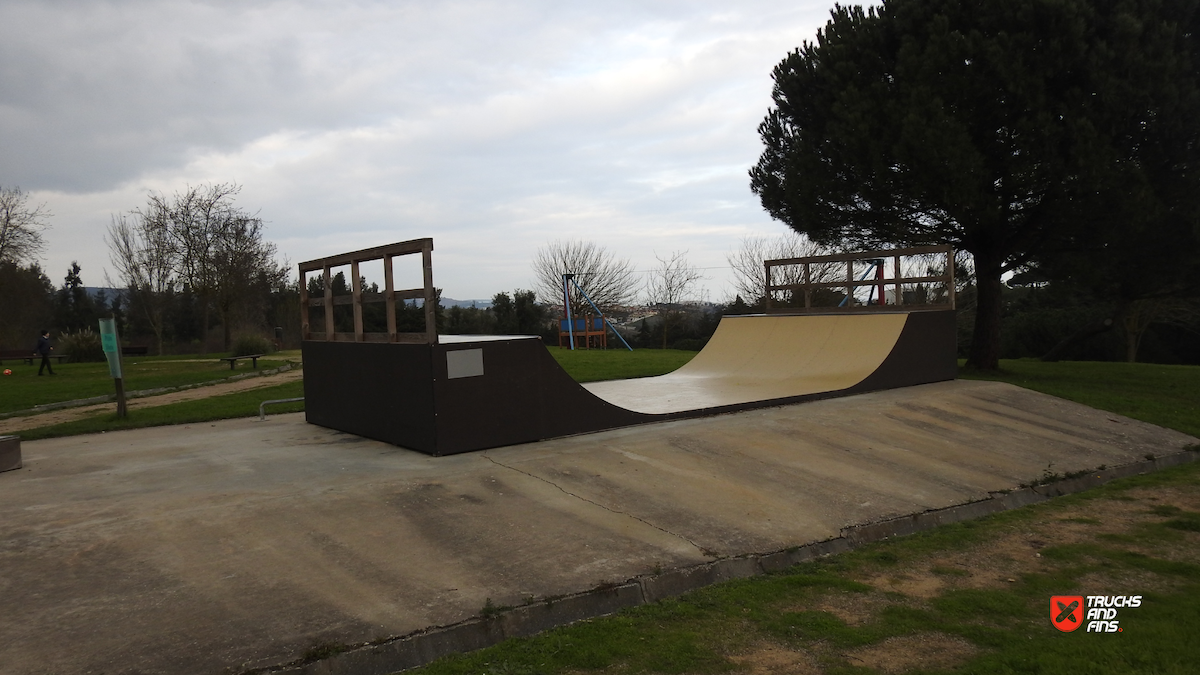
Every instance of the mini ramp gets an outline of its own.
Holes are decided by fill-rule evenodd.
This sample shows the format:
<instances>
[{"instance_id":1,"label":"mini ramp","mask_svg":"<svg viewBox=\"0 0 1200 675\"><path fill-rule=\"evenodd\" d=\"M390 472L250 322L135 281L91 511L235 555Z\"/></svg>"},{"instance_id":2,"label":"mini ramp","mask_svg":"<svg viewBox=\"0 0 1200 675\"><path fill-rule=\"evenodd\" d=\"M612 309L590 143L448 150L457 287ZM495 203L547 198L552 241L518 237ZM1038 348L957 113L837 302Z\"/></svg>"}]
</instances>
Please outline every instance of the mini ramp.
<instances>
[{"instance_id":1,"label":"mini ramp","mask_svg":"<svg viewBox=\"0 0 1200 675\"><path fill-rule=\"evenodd\" d=\"M653 422L701 416L953 379L956 373L955 322L951 292L949 305L917 305L925 311L898 311L913 288L931 282L953 289L948 246L767 261L766 307L770 313L772 294L783 292L803 301L803 307L778 310L812 312L811 299L834 288L844 289L846 302L865 286L879 304L820 313L724 317L706 348L680 370L663 376L580 385L562 370L537 336L437 336L433 330L432 240L421 238L299 264L306 420L316 424L439 456ZM397 291L392 283L393 258L420 253L424 287ZM947 274L907 276L901 273L901 256L930 253L946 255ZM379 294L361 287L360 263L382 260L386 287ZM334 295L333 267L349 267L350 295ZM404 312L423 315L420 332L401 332ZM309 308L320 308L325 330L315 330L310 321ZM884 275L884 257L894 260L892 277ZM421 309L403 304L406 299L422 299ZM372 302L384 304L384 313L367 308ZM309 298L310 289L321 288L321 298ZM820 277L832 266L834 279ZM353 330L339 332L339 321ZM868 273L858 276L864 262Z\"/></svg>"},{"instance_id":2,"label":"mini ramp","mask_svg":"<svg viewBox=\"0 0 1200 675\"><path fill-rule=\"evenodd\" d=\"M953 379L956 374L954 316L952 310L903 313L725 317L706 348L684 367L665 376L580 385L565 373L536 336L441 336L438 344L381 344L307 341L303 344L307 421L438 456L652 422L693 417Z\"/></svg>"}]
</instances>

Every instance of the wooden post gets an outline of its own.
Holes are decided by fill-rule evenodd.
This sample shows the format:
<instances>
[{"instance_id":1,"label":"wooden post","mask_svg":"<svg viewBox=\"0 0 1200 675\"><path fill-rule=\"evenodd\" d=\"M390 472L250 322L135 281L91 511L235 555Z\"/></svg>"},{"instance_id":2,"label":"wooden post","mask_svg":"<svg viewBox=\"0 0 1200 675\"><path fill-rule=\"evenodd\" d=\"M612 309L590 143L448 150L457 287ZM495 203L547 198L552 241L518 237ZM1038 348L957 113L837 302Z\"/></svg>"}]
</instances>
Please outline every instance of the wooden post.
<instances>
[{"instance_id":1,"label":"wooden post","mask_svg":"<svg viewBox=\"0 0 1200 675\"><path fill-rule=\"evenodd\" d=\"M422 247L422 261L425 299L424 304L426 327L426 339L429 344L438 344L435 308L436 301L432 275L432 263L431 259L432 243L431 241Z\"/></svg>"},{"instance_id":2,"label":"wooden post","mask_svg":"<svg viewBox=\"0 0 1200 675\"><path fill-rule=\"evenodd\" d=\"M126 398L123 383L123 378L114 378L117 401L117 406L116 413L118 418L127 418L127 409Z\"/></svg>"},{"instance_id":3,"label":"wooden post","mask_svg":"<svg viewBox=\"0 0 1200 675\"><path fill-rule=\"evenodd\" d=\"M769 313L772 306L772 292L771 288L772 284L771 266L769 262L764 262L765 274L764 276L765 282L764 311Z\"/></svg>"},{"instance_id":4,"label":"wooden post","mask_svg":"<svg viewBox=\"0 0 1200 675\"><path fill-rule=\"evenodd\" d=\"M853 308L855 303L854 294L854 289L853 264L853 260L847 260L847 282L848 280L847 293L846 308Z\"/></svg>"},{"instance_id":5,"label":"wooden post","mask_svg":"<svg viewBox=\"0 0 1200 675\"><path fill-rule=\"evenodd\" d=\"M385 298L388 341L392 342L396 341L396 314L395 291L393 277L392 256L386 254L383 259L384 263L385 287Z\"/></svg>"},{"instance_id":6,"label":"wooden post","mask_svg":"<svg viewBox=\"0 0 1200 675\"><path fill-rule=\"evenodd\" d=\"M305 274L302 268L299 273L299 285L301 329L301 340L309 340L310 325L309 310L309 299Z\"/></svg>"},{"instance_id":7,"label":"wooden post","mask_svg":"<svg viewBox=\"0 0 1200 675\"><path fill-rule=\"evenodd\" d=\"M330 267L326 264L323 268L324 296L325 326L325 340L330 341L335 340L335 329L333 309L333 299L331 281Z\"/></svg>"},{"instance_id":8,"label":"wooden post","mask_svg":"<svg viewBox=\"0 0 1200 675\"><path fill-rule=\"evenodd\" d=\"M879 295L877 305L882 306L886 306L886 301L885 297L886 293L884 259L878 259L878 263L876 266L876 280L880 282L877 287Z\"/></svg>"},{"instance_id":9,"label":"wooden post","mask_svg":"<svg viewBox=\"0 0 1200 675\"><path fill-rule=\"evenodd\" d=\"M811 287L811 276L810 263L806 261L803 265L803 277L805 285L804 290L804 306L806 311L811 311L812 294Z\"/></svg>"},{"instance_id":10,"label":"wooden post","mask_svg":"<svg viewBox=\"0 0 1200 675\"><path fill-rule=\"evenodd\" d=\"M954 265L955 261L954 250L951 248L946 252L947 260L948 287L947 288L949 304L951 310L956 309L955 280L954 282Z\"/></svg>"},{"instance_id":11,"label":"wooden post","mask_svg":"<svg viewBox=\"0 0 1200 675\"><path fill-rule=\"evenodd\" d=\"M895 301L895 305L898 307L903 305L903 297L901 266L900 255L893 255L893 265L895 281L895 292L896 296Z\"/></svg>"},{"instance_id":12,"label":"wooden post","mask_svg":"<svg viewBox=\"0 0 1200 675\"><path fill-rule=\"evenodd\" d=\"M352 282L351 287L352 293L354 332L354 341L359 342L364 340L364 335L362 308L362 292L359 271L359 262L356 260L351 262L351 270Z\"/></svg>"}]
</instances>

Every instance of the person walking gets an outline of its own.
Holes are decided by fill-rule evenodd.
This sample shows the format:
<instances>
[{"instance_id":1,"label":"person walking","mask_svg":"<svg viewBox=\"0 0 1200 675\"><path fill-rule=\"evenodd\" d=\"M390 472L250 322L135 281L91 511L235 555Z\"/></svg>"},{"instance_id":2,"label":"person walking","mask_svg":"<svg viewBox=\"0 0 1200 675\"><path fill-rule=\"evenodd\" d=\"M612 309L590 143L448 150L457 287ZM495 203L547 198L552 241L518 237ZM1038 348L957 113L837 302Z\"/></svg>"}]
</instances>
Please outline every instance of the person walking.
<instances>
[{"instance_id":1,"label":"person walking","mask_svg":"<svg viewBox=\"0 0 1200 675\"><path fill-rule=\"evenodd\" d=\"M49 336L50 332L47 330L43 330L38 340L35 354L41 355L41 364L38 372L38 376L43 375L43 369L48 369L50 375L54 375L50 360L50 354L53 348L50 344Z\"/></svg>"}]
</instances>

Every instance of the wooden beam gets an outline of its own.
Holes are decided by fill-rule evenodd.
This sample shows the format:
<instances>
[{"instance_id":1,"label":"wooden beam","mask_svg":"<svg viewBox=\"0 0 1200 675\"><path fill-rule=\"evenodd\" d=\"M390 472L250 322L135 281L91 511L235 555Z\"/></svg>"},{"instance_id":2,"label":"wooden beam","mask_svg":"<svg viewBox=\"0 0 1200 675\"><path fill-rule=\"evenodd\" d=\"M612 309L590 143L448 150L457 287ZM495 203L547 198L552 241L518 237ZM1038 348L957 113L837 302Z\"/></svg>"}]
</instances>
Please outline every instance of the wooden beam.
<instances>
[{"instance_id":1,"label":"wooden beam","mask_svg":"<svg viewBox=\"0 0 1200 675\"><path fill-rule=\"evenodd\" d=\"M353 315L354 333L356 337L356 341L362 341L363 329L362 300L362 294L359 270L359 262L356 260L351 262L351 271L352 281L351 286L353 309Z\"/></svg>"},{"instance_id":2,"label":"wooden beam","mask_svg":"<svg viewBox=\"0 0 1200 675\"><path fill-rule=\"evenodd\" d=\"M765 289L764 308L769 311L772 306L772 297L771 293L772 283L771 265L769 261L764 263L765 270Z\"/></svg>"},{"instance_id":3,"label":"wooden beam","mask_svg":"<svg viewBox=\"0 0 1200 675\"><path fill-rule=\"evenodd\" d=\"M301 323L301 341L309 339L310 330L309 307L309 301L305 274L302 270L299 274L300 315Z\"/></svg>"},{"instance_id":4,"label":"wooden beam","mask_svg":"<svg viewBox=\"0 0 1200 675\"><path fill-rule=\"evenodd\" d=\"M878 250L846 254L836 254L795 258L770 260L764 262L773 266L793 264L800 264L805 262L822 263L854 261L871 258L882 258L898 256L909 256L936 253L946 253L952 251L952 247L945 245L935 246L915 247L900 249Z\"/></svg>"},{"instance_id":5,"label":"wooden beam","mask_svg":"<svg viewBox=\"0 0 1200 675\"><path fill-rule=\"evenodd\" d=\"M396 324L396 299L394 291L392 256L387 254L383 259L384 263L385 288L386 318L386 329L390 342L397 333Z\"/></svg>"},{"instance_id":6,"label":"wooden beam","mask_svg":"<svg viewBox=\"0 0 1200 675\"><path fill-rule=\"evenodd\" d=\"M324 296L325 326L326 340L333 340L335 331L333 307L333 300L331 279L330 266L323 266Z\"/></svg>"},{"instance_id":7,"label":"wooden beam","mask_svg":"<svg viewBox=\"0 0 1200 675\"><path fill-rule=\"evenodd\" d=\"M302 287L305 282L305 273L321 270L325 290L323 299L315 299L308 296L306 286L301 289L302 327L307 328L305 339L333 341L380 342L414 342L437 343L436 298L432 275L432 260L433 242L430 237L372 248L306 262L299 265ZM395 290L393 256L420 252L422 256L423 288ZM424 301L425 331L418 333L400 333L397 329L397 301L420 298ZM385 293L364 294L360 277L360 262L383 258L385 275ZM387 333L366 333L362 305L367 302L384 302L387 314ZM332 267L350 265L351 292L349 296L332 296ZM353 308L353 333L336 332L333 311L335 306L348 304ZM324 337L316 337L308 323L309 307L323 306L326 315Z\"/></svg>"},{"instance_id":8,"label":"wooden beam","mask_svg":"<svg viewBox=\"0 0 1200 675\"><path fill-rule=\"evenodd\" d=\"M304 262L299 265L301 271L311 271L319 269L384 258L383 257L425 252L433 250L433 241L430 237L380 246Z\"/></svg>"},{"instance_id":9,"label":"wooden beam","mask_svg":"<svg viewBox=\"0 0 1200 675\"><path fill-rule=\"evenodd\" d=\"M900 256L893 256L893 267L895 283L895 306L903 306L903 295Z\"/></svg>"},{"instance_id":10,"label":"wooden beam","mask_svg":"<svg viewBox=\"0 0 1200 675\"><path fill-rule=\"evenodd\" d=\"M812 307L811 272L810 263L806 262L803 265L803 276L805 287L803 292L804 294L804 306L806 310Z\"/></svg>"},{"instance_id":11,"label":"wooden beam","mask_svg":"<svg viewBox=\"0 0 1200 675\"><path fill-rule=\"evenodd\" d=\"M428 245L422 249L422 261L424 292L424 309L426 324L426 337L429 344L438 344L435 310L436 304L435 292L433 284L431 253L433 249L432 239L427 239Z\"/></svg>"}]
</instances>

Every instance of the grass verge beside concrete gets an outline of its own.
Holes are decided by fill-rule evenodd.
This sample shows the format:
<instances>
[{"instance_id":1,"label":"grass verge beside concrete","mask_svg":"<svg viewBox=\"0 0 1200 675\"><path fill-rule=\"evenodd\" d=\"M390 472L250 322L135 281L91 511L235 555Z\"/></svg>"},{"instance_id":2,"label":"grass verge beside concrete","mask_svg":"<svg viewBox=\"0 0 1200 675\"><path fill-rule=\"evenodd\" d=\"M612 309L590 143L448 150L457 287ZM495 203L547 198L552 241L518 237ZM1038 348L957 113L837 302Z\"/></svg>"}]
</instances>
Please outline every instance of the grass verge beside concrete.
<instances>
[{"instance_id":1,"label":"grass verge beside concrete","mask_svg":"<svg viewBox=\"0 0 1200 675\"><path fill-rule=\"evenodd\" d=\"M29 365L15 361L4 363L3 368L13 371L11 375L0 376L0 413L30 410L34 407L113 394L114 384L106 363L67 363L54 365L55 376L37 376L38 360ZM202 359L194 356L140 357L126 357L123 361L125 391L154 389L220 381L236 375L254 372L249 361L239 362L236 369L232 371L227 363L218 360L223 354L212 354ZM299 361L299 352L280 352L258 362L259 370L280 366L288 360Z\"/></svg>"},{"instance_id":2,"label":"grass verge beside concrete","mask_svg":"<svg viewBox=\"0 0 1200 675\"><path fill-rule=\"evenodd\" d=\"M960 378L1003 381L1119 414L1200 437L1200 366L1097 362L1060 362L1048 363L1036 360L1001 360L998 373L960 370Z\"/></svg>"},{"instance_id":3,"label":"grass verge beside concrete","mask_svg":"<svg viewBox=\"0 0 1200 675\"><path fill-rule=\"evenodd\" d=\"M290 398L303 396L303 381L293 381L285 384L253 389L241 392L151 407L131 409L128 417L121 419L111 413L96 415L85 419L20 431L21 440L29 440L157 426L192 423L257 415L259 404L266 400ZM272 414L304 410L302 402L274 405L268 410Z\"/></svg>"}]
</instances>

